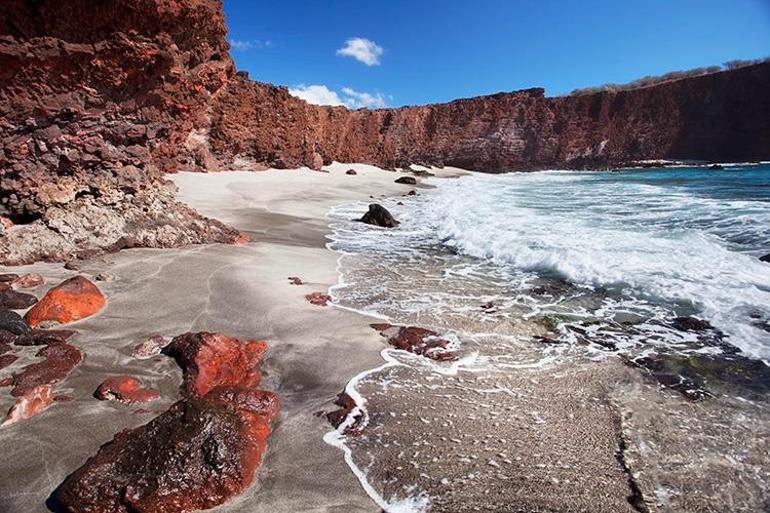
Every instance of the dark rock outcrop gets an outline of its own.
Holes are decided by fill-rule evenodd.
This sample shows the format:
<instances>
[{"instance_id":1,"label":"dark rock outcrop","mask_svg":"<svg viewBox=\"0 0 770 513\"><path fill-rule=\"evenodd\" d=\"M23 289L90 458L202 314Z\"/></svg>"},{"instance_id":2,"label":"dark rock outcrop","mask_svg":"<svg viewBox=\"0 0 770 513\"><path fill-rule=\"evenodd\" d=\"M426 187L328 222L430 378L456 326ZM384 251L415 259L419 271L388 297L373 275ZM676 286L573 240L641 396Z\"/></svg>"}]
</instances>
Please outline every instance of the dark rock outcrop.
<instances>
[{"instance_id":1,"label":"dark rock outcrop","mask_svg":"<svg viewBox=\"0 0 770 513\"><path fill-rule=\"evenodd\" d=\"M37 298L33 295L15 291L10 288L4 290L0 290L0 309L9 309L16 310L29 308L37 302Z\"/></svg>"},{"instance_id":2,"label":"dark rock outcrop","mask_svg":"<svg viewBox=\"0 0 770 513\"><path fill-rule=\"evenodd\" d=\"M369 224L382 227L395 227L400 224L391 214L386 208L378 204L370 204L367 212L363 216L359 221Z\"/></svg>"},{"instance_id":3,"label":"dark rock outcrop","mask_svg":"<svg viewBox=\"0 0 770 513\"><path fill-rule=\"evenodd\" d=\"M205 155L206 105L235 72L225 39L226 30L219 0L121 0L94 3L89 0L7 0L0 11L0 211L14 226L0 232L0 261L13 265L40 260L66 260L75 256L136 246L164 247L211 241L234 242L239 233L176 202L161 173L185 168L213 167Z\"/></svg>"},{"instance_id":4,"label":"dark rock outcrop","mask_svg":"<svg viewBox=\"0 0 770 513\"><path fill-rule=\"evenodd\" d=\"M210 508L241 492L252 480L262 454L269 425L277 411L277 403L269 392L224 387L202 397L193 397L177 402L167 411L140 428L120 432L94 456L65 480L56 497L66 513L111 512L115 513L144 512L183 512Z\"/></svg>"},{"instance_id":5,"label":"dark rock outcrop","mask_svg":"<svg viewBox=\"0 0 770 513\"><path fill-rule=\"evenodd\" d=\"M760 257L759 260L763 262L770 263L770 253Z\"/></svg>"},{"instance_id":6,"label":"dark rock outcrop","mask_svg":"<svg viewBox=\"0 0 770 513\"><path fill-rule=\"evenodd\" d=\"M264 451L271 424L278 412L279 402L275 393L257 389L260 375L257 366L266 346L263 341L241 341L221 334L205 333L188 333L175 338L167 350L183 368L182 400L144 426L120 432L63 482L56 495L60 508L67 513L89 513L98 512L129 513L138 511L172 513L211 508L238 494L251 483Z\"/></svg>"},{"instance_id":7,"label":"dark rock outcrop","mask_svg":"<svg viewBox=\"0 0 770 513\"><path fill-rule=\"evenodd\" d=\"M442 337L437 332L427 329L414 326L396 326L385 323L375 323L370 326L386 338L391 346L438 361L452 360L456 357L452 352L447 349L449 341Z\"/></svg>"}]
</instances>

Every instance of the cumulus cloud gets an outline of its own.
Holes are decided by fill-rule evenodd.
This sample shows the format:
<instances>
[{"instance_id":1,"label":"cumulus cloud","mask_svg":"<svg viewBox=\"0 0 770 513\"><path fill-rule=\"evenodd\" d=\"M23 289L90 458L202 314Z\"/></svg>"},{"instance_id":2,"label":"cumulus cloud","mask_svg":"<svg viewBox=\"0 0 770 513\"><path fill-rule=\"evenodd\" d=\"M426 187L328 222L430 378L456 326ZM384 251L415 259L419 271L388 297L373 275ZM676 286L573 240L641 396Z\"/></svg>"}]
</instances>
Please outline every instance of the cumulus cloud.
<instances>
[{"instance_id":1,"label":"cumulus cloud","mask_svg":"<svg viewBox=\"0 0 770 513\"><path fill-rule=\"evenodd\" d=\"M380 93L359 92L347 87L342 87L340 94L324 85L306 85L302 84L289 89L289 93L312 104L321 105L339 106L342 105L352 109L365 108L381 108L386 106L385 96Z\"/></svg>"},{"instance_id":2,"label":"cumulus cloud","mask_svg":"<svg viewBox=\"0 0 770 513\"><path fill-rule=\"evenodd\" d=\"M339 55L352 57L368 66L380 65L380 58L384 52L384 49L372 41L364 38L355 37L347 40L342 48L338 49L336 53Z\"/></svg>"},{"instance_id":3,"label":"cumulus cloud","mask_svg":"<svg viewBox=\"0 0 770 513\"><path fill-rule=\"evenodd\" d=\"M353 108L365 107L370 108L381 108L386 106L385 98L382 94L378 93L373 94L365 92L359 92L347 87L342 88L342 93L347 96L346 105Z\"/></svg>"},{"instance_id":4,"label":"cumulus cloud","mask_svg":"<svg viewBox=\"0 0 770 513\"><path fill-rule=\"evenodd\" d=\"M331 90L324 85L307 85L301 84L297 86L289 89L289 93L294 96L302 99L312 104L337 106L339 105L344 105L339 96L335 91Z\"/></svg>"},{"instance_id":5,"label":"cumulus cloud","mask_svg":"<svg viewBox=\"0 0 770 513\"><path fill-rule=\"evenodd\" d=\"M247 40L229 39L229 42L232 48L237 51L247 51L253 49L260 49L268 47L272 45L272 42L269 40L261 41L263 40Z\"/></svg>"}]
</instances>

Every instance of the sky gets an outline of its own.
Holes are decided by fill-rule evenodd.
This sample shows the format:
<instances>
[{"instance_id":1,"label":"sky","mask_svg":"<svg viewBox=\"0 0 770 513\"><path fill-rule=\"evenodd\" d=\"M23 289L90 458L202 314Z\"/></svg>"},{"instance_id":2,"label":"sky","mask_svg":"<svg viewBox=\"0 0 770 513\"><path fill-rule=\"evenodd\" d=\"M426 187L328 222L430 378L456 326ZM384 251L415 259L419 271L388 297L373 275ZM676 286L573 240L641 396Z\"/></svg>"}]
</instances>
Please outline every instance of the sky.
<instances>
[{"instance_id":1,"label":"sky","mask_svg":"<svg viewBox=\"0 0 770 513\"><path fill-rule=\"evenodd\" d=\"M544 87L548 96L564 94L576 88L612 83L625 83L640 77L722 63L735 59L753 59L770 56L770 0L449 0L319 1L279 0L223 0L233 57L239 70L248 70L252 79L288 86L293 94L318 104L343 104L353 108L423 104L533 87Z\"/></svg>"}]
</instances>

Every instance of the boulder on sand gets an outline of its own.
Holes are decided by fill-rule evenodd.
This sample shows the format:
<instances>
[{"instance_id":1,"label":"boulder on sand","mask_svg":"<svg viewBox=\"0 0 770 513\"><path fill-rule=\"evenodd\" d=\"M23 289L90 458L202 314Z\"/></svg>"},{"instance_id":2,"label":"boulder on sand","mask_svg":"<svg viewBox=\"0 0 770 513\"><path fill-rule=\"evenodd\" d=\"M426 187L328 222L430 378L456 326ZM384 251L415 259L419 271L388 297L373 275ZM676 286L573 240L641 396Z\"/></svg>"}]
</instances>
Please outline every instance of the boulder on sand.
<instances>
[{"instance_id":1,"label":"boulder on sand","mask_svg":"<svg viewBox=\"0 0 770 513\"><path fill-rule=\"evenodd\" d=\"M770 263L770 253L760 257L759 260L763 262Z\"/></svg>"},{"instance_id":2,"label":"boulder on sand","mask_svg":"<svg viewBox=\"0 0 770 513\"><path fill-rule=\"evenodd\" d=\"M37 302L37 298L32 295L15 291L9 287L5 288L0 288L0 308L17 310L28 308Z\"/></svg>"},{"instance_id":3,"label":"boulder on sand","mask_svg":"<svg viewBox=\"0 0 770 513\"><path fill-rule=\"evenodd\" d=\"M106 299L97 286L87 279L81 276L76 276L65 281L49 290L45 296L26 314L26 320L32 326L49 321L63 324L79 320L90 316L98 312L106 303Z\"/></svg>"},{"instance_id":4,"label":"boulder on sand","mask_svg":"<svg viewBox=\"0 0 770 513\"><path fill-rule=\"evenodd\" d=\"M391 215L389 211L379 204L370 204L368 212L359 220L367 224L384 227L395 227L400 223Z\"/></svg>"},{"instance_id":5,"label":"boulder on sand","mask_svg":"<svg viewBox=\"0 0 770 513\"><path fill-rule=\"evenodd\" d=\"M66 513L131 512L179 513L211 508L242 492L252 481L265 447L271 424L279 411L279 399L273 392L257 389L259 378L258 364L266 348L264 341L244 341L216 333L188 333L174 338L168 350L183 370L182 399L147 424L134 429L121 431L64 481L56 493L57 508Z\"/></svg>"},{"instance_id":6,"label":"boulder on sand","mask_svg":"<svg viewBox=\"0 0 770 513\"><path fill-rule=\"evenodd\" d=\"M394 182L400 184L414 185L418 184L416 178L409 176L404 176L399 178Z\"/></svg>"},{"instance_id":7,"label":"boulder on sand","mask_svg":"<svg viewBox=\"0 0 770 513\"><path fill-rule=\"evenodd\" d=\"M117 401L126 404L131 404L152 401L160 396L157 390L142 387L140 381L136 378L132 376L114 376L107 379L99 385L95 393L96 397L101 400Z\"/></svg>"},{"instance_id":8,"label":"boulder on sand","mask_svg":"<svg viewBox=\"0 0 770 513\"><path fill-rule=\"evenodd\" d=\"M357 175L357 172L353 169L349 169L346 171L346 175Z\"/></svg>"}]
</instances>

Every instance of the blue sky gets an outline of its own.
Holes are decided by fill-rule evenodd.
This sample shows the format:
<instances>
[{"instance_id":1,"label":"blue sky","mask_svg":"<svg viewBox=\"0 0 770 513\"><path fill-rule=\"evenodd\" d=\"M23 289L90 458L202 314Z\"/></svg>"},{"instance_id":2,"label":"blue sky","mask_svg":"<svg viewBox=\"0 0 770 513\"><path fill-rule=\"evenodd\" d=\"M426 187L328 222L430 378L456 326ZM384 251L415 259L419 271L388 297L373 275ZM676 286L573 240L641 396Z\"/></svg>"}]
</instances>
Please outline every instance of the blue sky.
<instances>
[{"instance_id":1,"label":"blue sky","mask_svg":"<svg viewBox=\"0 0 770 513\"><path fill-rule=\"evenodd\" d=\"M318 103L343 103L352 107L367 106L422 104L537 86L545 87L548 96L566 93L576 88L612 82L622 83L644 76L726 62L732 59L749 59L770 56L770 0L560 0L457 0L313 1L275 0L269 1L223 0L237 68L249 71L252 79L289 86L294 93Z\"/></svg>"}]
</instances>

